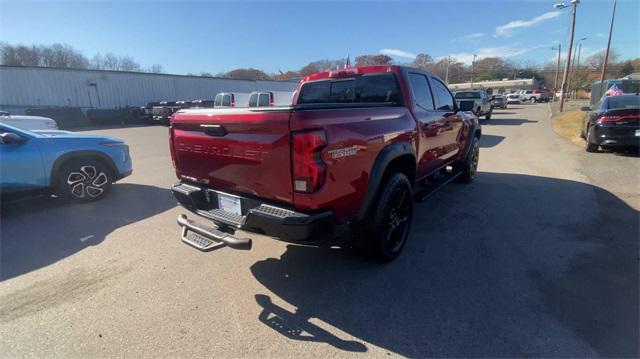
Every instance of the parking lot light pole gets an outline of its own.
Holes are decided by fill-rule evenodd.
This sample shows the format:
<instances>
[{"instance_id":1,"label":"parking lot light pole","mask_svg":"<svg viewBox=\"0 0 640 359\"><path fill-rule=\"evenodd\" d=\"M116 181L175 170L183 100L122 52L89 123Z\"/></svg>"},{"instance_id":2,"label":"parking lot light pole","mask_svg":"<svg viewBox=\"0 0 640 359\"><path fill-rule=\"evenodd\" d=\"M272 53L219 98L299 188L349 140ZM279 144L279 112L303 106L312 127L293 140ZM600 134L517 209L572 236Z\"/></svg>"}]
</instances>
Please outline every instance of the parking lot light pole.
<instances>
[{"instance_id":1,"label":"parking lot light pole","mask_svg":"<svg viewBox=\"0 0 640 359\"><path fill-rule=\"evenodd\" d=\"M575 28L577 6L580 2L580 0L572 0L571 3L573 7L571 25L571 31L567 57L565 63L565 67L563 77L563 81L561 86L561 90L559 112L562 112L564 104L565 98L565 93L567 88L567 84L570 66L573 44ZM560 4L555 4L554 7L558 9L563 9L569 6L562 3Z\"/></svg>"}]
</instances>

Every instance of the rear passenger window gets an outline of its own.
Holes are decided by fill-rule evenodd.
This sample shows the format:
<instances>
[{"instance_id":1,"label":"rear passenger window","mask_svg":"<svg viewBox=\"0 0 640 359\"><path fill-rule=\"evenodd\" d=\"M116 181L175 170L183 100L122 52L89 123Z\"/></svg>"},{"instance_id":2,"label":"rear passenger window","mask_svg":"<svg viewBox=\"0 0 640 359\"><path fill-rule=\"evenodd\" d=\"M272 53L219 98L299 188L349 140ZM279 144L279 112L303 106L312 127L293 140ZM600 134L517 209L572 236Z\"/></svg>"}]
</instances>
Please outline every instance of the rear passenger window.
<instances>
[{"instance_id":1,"label":"rear passenger window","mask_svg":"<svg viewBox=\"0 0 640 359\"><path fill-rule=\"evenodd\" d=\"M249 107L257 107L258 105L258 94L251 94L249 100Z\"/></svg>"},{"instance_id":2,"label":"rear passenger window","mask_svg":"<svg viewBox=\"0 0 640 359\"><path fill-rule=\"evenodd\" d=\"M431 82L434 91L436 103L436 109L440 111L452 111L454 108L454 102L453 98L451 94L443 83L436 79L431 78Z\"/></svg>"},{"instance_id":3,"label":"rear passenger window","mask_svg":"<svg viewBox=\"0 0 640 359\"><path fill-rule=\"evenodd\" d=\"M390 73L381 74L363 75L355 78L343 79L329 79L306 83L302 86L297 104L365 103L387 103L396 104L400 103L400 96L396 80L394 75Z\"/></svg>"},{"instance_id":4,"label":"rear passenger window","mask_svg":"<svg viewBox=\"0 0 640 359\"><path fill-rule=\"evenodd\" d=\"M258 106L262 107L263 106L268 106L270 105L269 96L270 98L269 94L265 94L260 94L259 97Z\"/></svg>"},{"instance_id":5,"label":"rear passenger window","mask_svg":"<svg viewBox=\"0 0 640 359\"><path fill-rule=\"evenodd\" d=\"M222 97L222 106L231 106L231 95L225 95L223 96Z\"/></svg>"},{"instance_id":6,"label":"rear passenger window","mask_svg":"<svg viewBox=\"0 0 640 359\"><path fill-rule=\"evenodd\" d=\"M221 106L222 104L222 95L216 95L214 102L214 106L217 107Z\"/></svg>"},{"instance_id":7,"label":"rear passenger window","mask_svg":"<svg viewBox=\"0 0 640 359\"><path fill-rule=\"evenodd\" d=\"M414 97L417 105L422 108L426 110L434 110L433 98L426 76L420 74L414 73L410 73L409 76Z\"/></svg>"}]
</instances>

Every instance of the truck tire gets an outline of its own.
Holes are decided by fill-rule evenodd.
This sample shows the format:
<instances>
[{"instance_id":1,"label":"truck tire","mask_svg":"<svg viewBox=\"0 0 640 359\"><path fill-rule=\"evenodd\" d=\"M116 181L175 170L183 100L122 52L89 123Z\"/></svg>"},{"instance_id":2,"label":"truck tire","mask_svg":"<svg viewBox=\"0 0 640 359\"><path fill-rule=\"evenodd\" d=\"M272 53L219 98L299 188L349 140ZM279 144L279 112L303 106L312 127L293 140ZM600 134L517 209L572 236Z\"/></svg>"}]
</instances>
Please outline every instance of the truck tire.
<instances>
[{"instance_id":1,"label":"truck tire","mask_svg":"<svg viewBox=\"0 0 640 359\"><path fill-rule=\"evenodd\" d=\"M80 159L76 158L62 165L57 174L57 184L56 193L65 199L80 203L85 203L95 201L104 197L108 192L111 186L113 179L111 172L107 166L101 161L94 158Z\"/></svg>"},{"instance_id":2,"label":"truck tire","mask_svg":"<svg viewBox=\"0 0 640 359\"><path fill-rule=\"evenodd\" d=\"M395 173L388 178L380 189L375 203L365 219L352 224L353 246L356 251L368 258L381 262L388 262L396 258L402 250L406 242L410 230L413 211L413 195L411 183L403 173Z\"/></svg>"},{"instance_id":3,"label":"truck tire","mask_svg":"<svg viewBox=\"0 0 640 359\"><path fill-rule=\"evenodd\" d=\"M529 101L531 102L529 103L536 103L536 98L535 97L531 97Z\"/></svg>"},{"instance_id":4,"label":"truck tire","mask_svg":"<svg viewBox=\"0 0 640 359\"><path fill-rule=\"evenodd\" d=\"M459 163L456 169L462 172L458 178L458 182L466 183L470 183L474 180L479 160L479 142L478 138L474 136L471 145L469 152L463 162Z\"/></svg>"}]
</instances>

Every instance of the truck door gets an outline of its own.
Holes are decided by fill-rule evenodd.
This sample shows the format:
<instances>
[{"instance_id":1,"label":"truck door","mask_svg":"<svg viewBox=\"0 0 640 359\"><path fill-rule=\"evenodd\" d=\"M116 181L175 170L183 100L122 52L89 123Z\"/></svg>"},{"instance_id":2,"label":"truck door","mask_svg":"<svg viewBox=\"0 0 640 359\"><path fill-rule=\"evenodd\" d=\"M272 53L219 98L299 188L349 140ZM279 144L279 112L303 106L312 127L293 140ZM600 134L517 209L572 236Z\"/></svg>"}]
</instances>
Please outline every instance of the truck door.
<instances>
[{"instance_id":1,"label":"truck door","mask_svg":"<svg viewBox=\"0 0 640 359\"><path fill-rule=\"evenodd\" d=\"M414 103L412 111L417 121L419 129L419 139L417 156L418 160L417 177L420 178L428 175L442 166L443 162L441 158L444 154L446 143L445 134L442 132L446 125L445 120L435 109L434 99L426 75L419 73L409 72L408 76L410 81Z\"/></svg>"},{"instance_id":2,"label":"truck door","mask_svg":"<svg viewBox=\"0 0 640 359\"><path fill-rule=\"evenodd\" d=\"M452 157L456 156L461 150L458 139L463 126L463 120L461 116L455 112L455 101L453 96L444 83L435 77L430 77L430 82L434 97L437 115L443 124L441 131L443 147L442 154L440 158L443 164L450 161Z\"/></svg>"}]
</instances>

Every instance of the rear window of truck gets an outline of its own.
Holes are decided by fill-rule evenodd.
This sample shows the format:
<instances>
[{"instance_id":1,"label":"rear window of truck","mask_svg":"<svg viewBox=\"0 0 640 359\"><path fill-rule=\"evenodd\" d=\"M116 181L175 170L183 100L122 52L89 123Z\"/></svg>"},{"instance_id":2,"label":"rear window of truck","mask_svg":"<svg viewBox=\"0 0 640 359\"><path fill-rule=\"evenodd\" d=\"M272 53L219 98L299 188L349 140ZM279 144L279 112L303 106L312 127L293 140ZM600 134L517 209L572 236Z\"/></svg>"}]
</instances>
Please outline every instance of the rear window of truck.
<instances>
[{"instance_id":1,"label":"rear window of truck","mask_svg":"<svg viewBox=\"0 0 640 359\"><path fill-rule=\"evenodd\" d=\"M297 104L347 104L370 103L400 104L400 93L395 76L393 73L384 73L382 74L366 74L355 78L322 80L306 83L301 87L298 99Z\"/></svg>"},{"instance_id":2,"label":"rear window of truck","mask_svg":"<svg viewBox=\"0 0 640 359\"><path fill-rule=\"evenodd\" d=\"M458 99L477 99L481 98L481 96L479 92L456 92L455 94L455 98Z\"/></svg>"}]
</instances>

